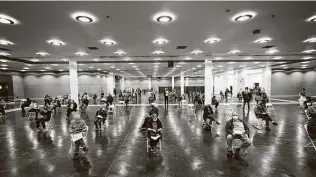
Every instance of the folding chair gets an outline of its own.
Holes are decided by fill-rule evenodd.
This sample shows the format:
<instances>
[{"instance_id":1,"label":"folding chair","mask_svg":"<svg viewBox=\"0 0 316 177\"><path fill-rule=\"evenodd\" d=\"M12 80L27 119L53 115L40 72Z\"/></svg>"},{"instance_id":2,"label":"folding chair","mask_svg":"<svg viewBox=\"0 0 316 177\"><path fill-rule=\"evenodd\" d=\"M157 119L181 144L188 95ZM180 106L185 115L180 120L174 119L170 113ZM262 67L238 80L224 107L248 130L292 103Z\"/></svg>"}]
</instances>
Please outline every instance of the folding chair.
<instances>
[{"instance_id":1,"label":"folding chair","mask_svg":"<svg viewBox=\"0 0 316 177\"><path fill-rule=\"evenodd\" d=\"M114 105L110 105L108 109L108 118L109 122L111 117L112 120L114 124L115 122L115 106Z\"/></svg>"},{"instance_id":2,"label":"folding chair","mask_svg":"<svg viewBox=\"0 0 316 177\"><path fill-rule=\"evenodd\" d=\"M225 103L223 104L225 109L225 114L226 116L230 116L232 114L233 110L233 108L231 104L229 103Z\"/></svg>"},{"instance_id":3,"label":"folding chair","mask_svg":"<svg viewBox=\"0 0 316 177\"><path fill-rule=\"evenodd\" d=\"M268 111L269 114L273 114L276 115L276 111L272 104L273 103L266 103L266 107Z\"/></svg>"},{"instance_id":4,"label":"folding chair","mask_svg":"<svg viewBox=\"0 0 316 177\"><path fill-rule=\"evenodd\" d=\"M308 122L304 123L304 128L307 134L309 139L309 144L308 142L305 146L304 144L304 148L314 148L315 152L316 150L316 140L311 138L308 132L307 125Z\"/></svg>"}]
</instances>

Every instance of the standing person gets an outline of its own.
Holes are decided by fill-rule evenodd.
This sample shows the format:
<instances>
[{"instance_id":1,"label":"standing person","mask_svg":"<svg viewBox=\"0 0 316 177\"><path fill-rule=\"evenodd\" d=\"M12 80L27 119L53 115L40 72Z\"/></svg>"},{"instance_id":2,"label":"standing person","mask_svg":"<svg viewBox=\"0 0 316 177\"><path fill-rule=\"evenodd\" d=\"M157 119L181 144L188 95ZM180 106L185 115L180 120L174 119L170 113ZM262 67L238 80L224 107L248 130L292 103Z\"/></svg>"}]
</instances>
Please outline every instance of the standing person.
<instances>
[{"instance_id":1,"label":"standing person","mask_svg":"<svg viewBox=\"0 0 316 177\"><path fill-rule=\"evenodd\" d=\"M306 97L306 93L305 88L302 88L302 90L299 94L300 96L305 97Z\"/></svg>"},{"instance_id":2,"label":"standing person","mask_svg":"<svg viewBox=\"0 0 316 177\"><path fill-rule=\"evenodd\" d=\"M97 95L98 94L94 94L93 97L93 98L94 103L92 104L98 104L96 103Z\"/></svg>"},{"instance_id":3,"label":"standing person","mask_svg":"<svg viewBox=\"0 0 316 177\"><path fill-rule=\"evenodd\" d=\"M224 98L224 94L222 90L220 90L221 102Z\"/></svg>"},{"instance_id":4,"label":"standing person","mask_svg":"<svg viewBox=\"0 0 316 177\"><path fill-rule=\"evenodd\" d=\"M245 105L247 102L248 108L249 111L250 109L250 102L252 95L251 97L251 92L248 91L248 87L245 87L245 91L242 92L242 94L244 101L243 105L243 109L245 109Z\"/></svg>"},{"instance_id":5,"label":"standing person","mask_svg":"<svg viewBox=\"0 0 316 177\"><path fill-rule=\"evenodd\" d=\"M228 99L228 95L229 91L227 87L226 89L225 92L225 96L226 102Z\"/></svg>"},{"instance_id":6,"label":"standing person","mask_svg":"<svg viewBox=\"0 0 316 177\"><path fill-rule=\"evenodd\" d=\"M85 92L82 97L82 104L86 105L87 107L89 103L89 97L87 93Z\"/></svg>"},{"instance_id":7,"label":"standing person","mask_svg":"<svg viewBox=\"0 0 316 177\"><path fill-rule=\"evenodd\" d=\"M48 105L46 104L50 105L52 101L52 97L50 95L46 94L44 98L44 105Z\"/></svg>"},{"instance_id":8,"label":"standing person","mask_svg":"<svg viewBox=\"0 0 316 177\"><path fill-rule=\"evenodd\" d=\"M166 87L164 92L165 104L165 108L168 108L168 102L169 96L169 92Z\"/></svg>"},{"instance_id":9,"label":"standing person","mask_svg":"<svg viewBox=\"0 0 316 177\"><path fill-rule=\"evenodd\" d=\"M75 140L75 151L74 155L73 160L77 160L79 157L79 148L80 146L83 147L83 151L86 152L88 152L88 148L86 146L84 141L83 140L83 136L82 134L86 133L87 130L87 126L84 120L81 119L79 114L75 114L74 116L74 120L72 120L69 126L69 133L73 135L77 135L78 137L78 134L82 137L77 140Z\"/></svg>"}]
</instances>

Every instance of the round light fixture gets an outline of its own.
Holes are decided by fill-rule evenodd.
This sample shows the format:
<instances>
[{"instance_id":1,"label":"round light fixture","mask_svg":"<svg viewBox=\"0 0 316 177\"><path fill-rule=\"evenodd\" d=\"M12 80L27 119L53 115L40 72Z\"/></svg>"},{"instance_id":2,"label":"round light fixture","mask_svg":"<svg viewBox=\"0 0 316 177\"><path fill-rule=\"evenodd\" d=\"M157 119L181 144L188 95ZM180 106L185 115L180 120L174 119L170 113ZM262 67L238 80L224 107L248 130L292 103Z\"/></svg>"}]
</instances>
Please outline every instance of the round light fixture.
<instances>
[{"instance_id":1,"label":"round light fixture","mask_svg":"<svg viewBox=\"0 0 316 177\"><path fill-rule=\"evenodd\" d=\"M313 38L309 38L303 41L305 43L315 43L316 41L316 37L311 37Z\"/></svg>"},{"instance_id":2,"label":"round light fixture","mask_svg":"<svg viewBox=\"0 0 316 177\"><path fill-rule=\"evenodd\" d=\"M77 52L76 51L75 55L80 56L87 56L88 54L84 52L79 52L81 51Z\"/></svg>"},{"instance_id":3,"label":"round light fixture","mask_svg":"<svg viewBox=\"0 0 316 177\"><path fill-rule=\"evenodd\" d=\"M256 16L256 13L254 12L250 12L250 11L248 12L244 12L237 14L236 15L232 17L232 21L241 22L243 22L251 19Z\"/></svg>"},{"instance_id":4,"label":"round light fixture","mask_svg":"<svg viewBox=\"0 0 316 177\"><path fill-rule=\"evenodd\" d=\"M92 60L96 62L101 60L100 59L96 58L95 58Z\"/></svg>"},{"instance_id":5,"label":"round light fixture","mask_svg":"<svg viewBox=\"0 0 316 177\"><path fill-rule=\"evenodd\" d=\"M36 55L43 56L44 57L50 55L48 53L44 52L40 52L36 53Z\"/></svg>"},{"instance_id":6,"label":"round light fixture","mask_svg":"<svg viewBox=\"0 0 316 177\"><path fill-rule=\"evenodd\" d=\"M40 60L36 58L31 59L30 61L34 62L38 62Z\"/></svg>"},{"instance_id":7,"label":"round light fixture","mask_svg":"<svg viewBox=\"0 0 316 177\"><path fill-rule=\"evenodd\" d=\"M249 56L247 57L242 58L245 60L249 60L253 59L253 58Z\"/></svg>"},{"instance_id":8,"label":"round light fixture","mask_svg":"<svg viewBox=\"0 0 316 177\"><path fill-rule=\"evenodd\" d=\"M73 19L82 23L94 23L97 19L96 17L88 13L84 12L78 12L74 13L71 15Z\"/></svg>"},{"instance_id":9,"label":"round light fixture","mask_svg":"<svg viewBox=\"0 0 316 177\"><path fill-rule=\"evenodd\" d=\"M242 52L240 51L236 49L237 50L232 50L227 53L231 54L236 54Z\"/></svg>"},{"instance_id":10,"label":"round light fixture","mask_svg":"<svg viewBox=\"0 0 316 177\"><path fill-rule=\"evenodd\" d=\"M164 54L165 53L161 50L157 50L153 52L153 54L158 55Z\"/></svg>"},{"instance_id":11,"label":"round light fixture","mask_svg":"<svg viewBox=\"0 0 316 177\"><path fill-rule=\"evenodd\" d=\"M8 65L6 64L1 64L2 67L8 67Z\"/></svg>"},{"instance_id":12,"label":"round light fixture","mask_svg":"<svg viewBox=\"0 0 316 177\"><path fill-rule=\"evenodd\" d=\"M220 60L224 58L221 57L215 57L214 60Z\"/></svg>"},{"instance_id":13,"label":"round light fixture","mask_svg":"<svg viewBox=\"0 0 316 177\"><path fill-rule=\"evenodd\" d=\"M117 42L111 39L104 39L100 41L102 43L109 46L117 44L115 43Z\"/></svg>"},{"instance_id":14,"label":"round light fixture","mask_svg":"<svg viewBox=\"0 0 316 177\"><path fill-rule=\"evenodd\" d=\"M161 12L163 13L159 13L153 16L155 17L153 18L156 22L161 23L168 23L172 22L175 18L175 17L172 13L166 12Z\"/></svg>"},{"instance_id":15,"label":"round light fixture","mask_svg":"<svg viewBox=\"0 0 316 177\"><path fill-rule=\"evenodd\" d=\"M63 72L63 70L61 69L58 71Z\"/></svg>"},{"instance_id":16,"label":"round light fixture","mask_svg":"<svg viewBox=\"0 0 316 177\"><path fill-rule=\"evenodd\" d=\"M0 45L12 45L15 44L10 41L2 39L0 39Z\"/></svg>"},{"instance_id":17,"label":"round light fixture","mask_svg":"<svg viewBox=\"0 0 316 177\"><path fill-rule=\"evenodd\" d=\"M269 42L273 39L268 37L262 37L264 38L260 38L253 42L256 43L261 44Z\"/></svg>"},{"instance_id":18,"label":"round light fixture","mask_svg":"<svg viewBox=\"0 0 316 177\"><path fill-rule=\"evenodd\" d=\"M311 53L316 52L316 50L314 49L308 49L306 50L305 50L301 53Z\"/></svg>"},{"instance_id":19,"label":"round light fixture","mask_svg":"<svg viewBox=\"0 0 316 177\"><path fill-rule=\"evenodd\" d=\"M301 58L305 60L309 59L313 59L313 57L309 56L305 56Z\"/></svg>"},{"instance_id":20,"label":"round light fixture","mask_svg":"<svg viewBox=\"0 0 316 177\"><path fill-rule=\"evenodd\" d=\"M10 56L10 54L6 52L0 52L0 55L3 56Z\"/></svg>"},{"instance_id":21,"label":"round light fixture","mask_svg":"<svg viewBox=\"0 0 316 177\"><path fill-rule=\"evenodd\" d=\"M38 71L44 72L46 70L40 70Z\"/></svg>"},{"instance_id":22,"label":"round light fixture","mask_svg":"<svg viewBox=\"0 0 316 177\"><path fill-rule=\"evenodd\" d=\"M67 62L70 60L66 58L64 58L60 60L63 60L61 61Z\"/></svg>"},{"instance_id":23,"label":"round light fixture","mask_svg":"<svg viewBox=\"0 0 316 177\"><path fill-rule=\"evenodd\" d=\"M280 60L278 59L283 59L283 57L281 56L277 56L272 59Z\"/></svg>"},{"instance_id":24,"label":"round light fixture","mask_svg":"<svg viewBox=\"0 0 316 177\"><path fill-rule=\"evenodd\" d=\"M123 61L131 61L132 59L128 57L124 58L123 57Z\"/></svg>"},{"instance_id":25,"label":"round light fixture","mask_svg":"<svg viewBox=\"0 0 316 177\"><path fill-rule=\"evenodd\" d=\"M279 50L273 49L267 51L264 53L269 54L274 54L278 52L279 52Z\"/></svg>"},{"instance_id":26,"label":"round light fixture","mask_svg":"<svg viewBox=\"0 0 316 177\"><path fill-rule=\"evenodd\" d=\"M27 70L22 69L19 71L24 72Z\"/></svg>"},{"instance_id":27,"label":"round light fixture","mask_svg":"<svg viewBox=\"0 0 316 177\"><path fill-rule=\"evenodd\" d=\"M100 67L99 69L98 67L97 71L101 71Z\"/></svg>"},{"instance_id":28,"label":"round light fixture","mask_svg":"<svg viewBox=\"0 0 316 177\"><path fill-rule=\"evenodd\" d=\"M48 43L55 46L61 46L66 44L62 41L55 39L51 39L53 40L48 40L47 43Z\"/></svg>"},{"instance_id":29,"label":"round light fixture","mask_svg":"<svg viewBox=\"0 0 316 177\"><path fill-rule=\"evenodd\" d=\"M50 64L53 66L58 66L60 64Z\"/></svg>"},{"instance_id":30,"label":"round light fixture","mask_svg":"<svg viewBox=\"0 0 316 177\"><path fill-rule=\"evenodd\" d=\"M220 41L220 39L218 38L213 37L213 38L206 39L204 42L210 44L216 43Z\"/></svg>"},{"instance_id":31,"label":"round light fixture","mask_svg":"<svg viewBox=\"0 0 316 177\"><path fill-rule=\"evenodd\" d=\"M0 14L0 23L7 24L11 25L18 24L18 21L15 19L9 16L2 14Z\"/></svg>"},{"instance_id":32,"label":"round light fixture","mask_svg":"<svg viewBox=\"0 0 316 177\"><path fill-rule=\"evenodd\" d=\"M190 57L185 57L184 60L192 60L194 58Z\"/></svg>"},{"instance_id":33,"label":"round light fixture","mask_svg":"<svg viewBox=\"0 0 316 177\"><path fill-rule=\"evenodd\" d=\"M192 50L191 54L196 55L203 53L204 52L198 49L197 49L193 51Z\"/></svg>"},{"instance_id":34,"label":"round light fixture","mask_svg":"<svg viewBox=\"0 0 316 177\"><path fill-rule=\"evenodd\" d=\"M3 68L5 67L1 68L0 69L3 70L7 70L9 68Z\"/></svg>"},{"instance_id":35,"label":"round light fixture","mask_svg":"<svg viewBox=\"0 0 316 177\"><path fill-rule=\"evenodd\" d=\"M28 67L24 67L21 69L26 70L31 69Z\"/></svg>"},{"instance_id":36,"label":"round light fixture","mask_svg":"<svg viewBox=\"0 0 316 177\"><path fill-rule=\"evenodd\" d=\"M157 39L156 39L152 42L159 45L162 45L168 43L168 40L163 38L159 38Z\"/></svg>"},{"instance_id":37,"label":"round light fixture","mask_svg":"<svg viewBox=\"0 0 316 177\"><path fill-rule=\"evenodd\" d=\"M119 55L125 55L126 54L123 50L119 50L115 52L114 53L114 54Z\"/></svg>"},{"instance_id":38,"label":"round light fixture","mask_svg":"<svg viewBox=\"0 0 316 177\"><path fill-rule=\"evenodd\" d=\"M316 22L316 15L309 17L306 21L312 22Z\"/></svg>"},{"instance_id":39,"label":"round light fixture","mask_svg":"<svg viewBox=\"0 0 316 177\"><path fill-rule=\"evenodd\" d=\"M154 61L161 61L163 59L159 58L155 58Z\"/></svg>"}]
</instances>

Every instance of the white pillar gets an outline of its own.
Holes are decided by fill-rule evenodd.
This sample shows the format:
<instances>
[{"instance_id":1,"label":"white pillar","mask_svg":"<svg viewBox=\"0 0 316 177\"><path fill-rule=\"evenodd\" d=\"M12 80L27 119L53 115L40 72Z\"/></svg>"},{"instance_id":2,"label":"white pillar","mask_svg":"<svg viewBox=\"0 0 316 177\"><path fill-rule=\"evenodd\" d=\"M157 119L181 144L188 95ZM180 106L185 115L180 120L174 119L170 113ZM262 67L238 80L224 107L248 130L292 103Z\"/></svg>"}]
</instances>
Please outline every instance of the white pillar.
<instances>
[{"instance_id":1,"label":"white pillar","mask_svg":"<svg viewBox=\"0 0 316 177\"><path fill-rule=\"evenodd\" d=\"M69 67L70 83L70 95L71 99L75 101L78 105L79 104L78 95L78 78L77 65L77 61L73 60L69 60Z\"/></svg>"},{"instance_id":2,"label":"white pillar","mask_svg":"<svg viewBox=\"0 0 316 177\"><path fill-rule=\"evenodd\" d=\"M185 79L185 86L189 86L189 78L187 76Z\"/></svg>"},{"instance_id":3,"label":"white pillar","mask_svg":"<svg viewBox=\"0 0 316 177\"><path fill-rule=\"evenodd\" d=\"M172 76L172 91L174 91L174 76Z\"/></svg>"},{"instance_id":4,"label":"white pillar","mask_svg":"<svg viewBox=\"0 0 316 177\"><path fill-rule=\"evenodd\" d=\"M180 75L181 87L181 95L184 94L184 74L182 71Z\"/></svg>"},{"instance_id":5,"label":"white pillar","mask_svg":"<svg viewBox=\"0 0 316 177\"><path fill-rule=\"evenodd\" d=\"M207 104L211 104L212 97L213 93L213 73L212 68L213 70L212 60L210 59L206 59L205 62L205 92L204 90L205 96L205 105Z\"/></svg>"},{"instance_id":6,"label":"white pillar","mask_svg":"<svg viewBox=\"0 0 316 177\"><path fill-rule=\"evenodd\" d=\"M268 97L272 96L271 95L271 78L272 72L270 68L265 68L264 70L263 68L262 79L262 89L263 87Z\"/></svg>"},{"instance_id":7,"label":"white pillar","mask_svg":"<svg viewBox=\"0 0 316 177\"><path fill-rule=\"evenodd\" d=\"M151 89L152 87L152 78L150 77L148 77L148 89Z\"/></svg>"},{"instance_id":8,"label":"white pillar","mask_svg":"<svg viewBox=\"0 0 316 177\"><path fill-rule=\"evenodd\" d=\"M242 90L246 89L244 88L248 86L246 84L247 74L247 70L245 69L241 70L243 71L238 72L237 83L237 89L239 90L237 90L239 93L240 89Z\"/></svg>"},{"instance_id":9,"label":"white pillar","mask_svg":"<svg viewBox=\"0 0 316 177\"><path fill-rule=\"evenodd\" d=\"M122 92L123 92L125 88L125 79L122 75L121 80L120 88Z\"/></svg>"},{"instance_id":10,"label":"white pillar","mask_svg":"<svg viewBox=\"0 0 316 177\"><path fill-rule=\"evenodd\" d=\"M114 89L114 83L115 83L113 71L112 73L111 71L107 77L107 94L111 93L111 95L114 95L114 91L113 93Z\"/></svg>"}]
</instances>

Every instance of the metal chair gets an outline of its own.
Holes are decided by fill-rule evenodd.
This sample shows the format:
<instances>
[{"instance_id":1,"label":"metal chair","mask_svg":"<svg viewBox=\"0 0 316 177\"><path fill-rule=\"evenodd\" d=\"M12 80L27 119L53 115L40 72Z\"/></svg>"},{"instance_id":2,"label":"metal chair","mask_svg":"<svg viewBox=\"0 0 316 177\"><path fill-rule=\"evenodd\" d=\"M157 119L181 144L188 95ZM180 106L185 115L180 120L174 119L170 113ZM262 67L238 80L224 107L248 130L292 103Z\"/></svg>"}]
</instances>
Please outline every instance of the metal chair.
<instances>
[{"instance_id":1,"label":"metal chair","mask_svg":"<svg viewBox=\"0 0 316 177\"><path fill-rule=\"evenodd\" d=\"M116 109L114 105L110 105L108 109L108 119L110 122L110 117L115 124L116 114L115 116L116 110Z\"/></svg>"},{"instance_id":2,"label":"metal chair","mask_svg":"<svg viewBox=\"0 0 316 177\"><path fill-rule=\"evenodd\" d=\"M160 138L156 146L158 149L160 153L162 149L162 139ZM149 141L150 143L150 140L147 136L146 140L147 138L147 153L150 151L151 147Z\"/></svg>"},{"instance_id":3,"label":"metal chair","mask_svg":"<svg viewBox=\"0 0 316 177\"><path fill-rule=\"evenodd\" d=\"M269 114L273 114L276 115L276 111L272 104L273 103L266 103L266 107L268 111Z\"/></svg>"},{"instance_id":4,"label":"metal chair","mask_svg":"<svg viewBox=\"0 0 316 177\"><path fill-rule=\"evenodd\" d=\"M230 116L232 114L233 110L233 108L231 104L229 103L223 103L225 110L225 114L226 116Z\"/></svg>"}]
</instances>

